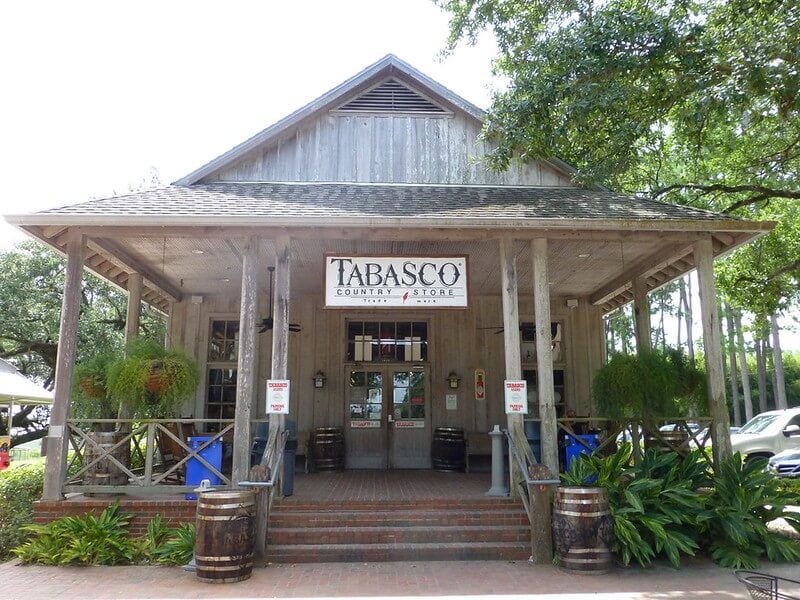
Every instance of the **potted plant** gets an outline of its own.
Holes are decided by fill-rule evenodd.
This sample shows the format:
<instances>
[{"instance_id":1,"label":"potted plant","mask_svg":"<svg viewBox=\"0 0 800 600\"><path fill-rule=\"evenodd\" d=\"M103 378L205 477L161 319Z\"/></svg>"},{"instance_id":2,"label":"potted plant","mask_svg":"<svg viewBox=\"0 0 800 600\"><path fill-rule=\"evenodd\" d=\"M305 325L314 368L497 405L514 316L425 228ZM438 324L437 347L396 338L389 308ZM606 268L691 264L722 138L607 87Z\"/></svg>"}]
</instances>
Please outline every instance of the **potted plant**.
<instances>
[{"instance_id":1,"label":"potted plant","mask_svg":"<svg viewBox=\"0 0 800 600\"><path fill-rule=\"evenodd\" d=\"M678 350L670 349L665 351L652 350L640 352L634 355L617 354L597 372L593 382L592 393L595 408L600 416L623 422L641 421L644 435L656 441L664 435L658 431L658 421L693 414L698 415L707 414L707 394L704 374ZM678 431L672 433L679 435L687 433Z\"/></svg>"},{"instance_id":2,"label":"potted plant","mask_svg":"<svg viewBox=\"0 0 800 600\"><path fill-rule=\"evenodd\" d=\"M115 401L128 407L132 415L139 418L168 418L176 415L185 401L194 395L199 381L199 371L194 361L187 355L179 350L167 349L152 340L139 339L128 346L124 357L116 361L108 369L108 385L111 398Z\"/></svg>"},{"instance_id":3,"label":"potted plant","mask_svg":"<svg viewBox=\"0 0 800 600\"><path fill-rule=\"evenodd\" d=\"M112 353L103 353L76 364L74 372L71 405L71 415L75 418L88 420L97 419L116 419L119 406L109 393L107 377L109 366L118 358ZM97 431L110 431L114 429L114 423L94 423L92 428Z\"/></svg>"},{"instance_id":4,"label":"potted plant","mask_svg":"<svg viewBox=\"0 0 800 600\"><path fill-rule=\"evenodd\" d=\"M614 539L614 531L607 489L605 485L608 473L594 468L604 459L589 455L582 455L572 461L568 470L560 475L561 485L556 488L553 504L552 521L552 533L555 561L563 569L578 573L597 574L607 572L612 567L612 550ZM619 457L617 467L621 466L624 457Z\"/></svg>"}]
</instances>

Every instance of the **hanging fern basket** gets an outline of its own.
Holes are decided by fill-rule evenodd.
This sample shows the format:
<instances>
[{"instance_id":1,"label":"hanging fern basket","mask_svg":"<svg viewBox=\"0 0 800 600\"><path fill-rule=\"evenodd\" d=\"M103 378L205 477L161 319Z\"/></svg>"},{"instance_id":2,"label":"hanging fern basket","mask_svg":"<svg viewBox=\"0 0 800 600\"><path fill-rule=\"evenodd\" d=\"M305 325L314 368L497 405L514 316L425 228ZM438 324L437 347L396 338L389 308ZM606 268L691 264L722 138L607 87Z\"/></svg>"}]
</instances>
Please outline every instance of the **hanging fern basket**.
<instances>
[{"instance_id":1,"label":"hanging fern basket","mask_svg":"<svg viewBox=\"0 0 800 600\"><path fill-rule=\"evenodd\" d=\"M156 394L161 393L168 388L171 384L170 378L164 367L163 361L155 360L156 361L151 361L148 374L144 381L144 387L148 392Z\"/></svg>"},{"instance_id":2,"label":"hanging fern basket","mask_svg":"<svg viewBox=\"0 0 800 600\"><path fill-rule=\"evenodd\" d=\"M101 399L106 397L107 392L106 387L103 383L98 381L95 377L89 376L80 378L79 383L80 389L86 397L94 399Z\"/></svg>"}]
</instances>

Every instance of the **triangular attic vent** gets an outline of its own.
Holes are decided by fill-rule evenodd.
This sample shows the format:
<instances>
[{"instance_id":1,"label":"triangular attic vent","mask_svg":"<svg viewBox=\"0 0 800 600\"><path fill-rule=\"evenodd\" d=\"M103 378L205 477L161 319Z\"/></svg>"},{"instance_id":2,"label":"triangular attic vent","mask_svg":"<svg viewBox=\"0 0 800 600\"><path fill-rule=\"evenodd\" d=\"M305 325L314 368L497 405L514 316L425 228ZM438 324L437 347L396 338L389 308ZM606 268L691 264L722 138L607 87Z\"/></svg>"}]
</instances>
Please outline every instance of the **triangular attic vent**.
<instances>
[{"instance_id":1,"label":"triangular attic vent","mask_svg":"<svg viewBox=\"0 0 800 600\"><path fill-rule=\"evenodd\" d=\"M357 113L380 113L449 114L450 112L395 79L389 79L335 109L340 112Z\"/></svg>"}]
</instances>

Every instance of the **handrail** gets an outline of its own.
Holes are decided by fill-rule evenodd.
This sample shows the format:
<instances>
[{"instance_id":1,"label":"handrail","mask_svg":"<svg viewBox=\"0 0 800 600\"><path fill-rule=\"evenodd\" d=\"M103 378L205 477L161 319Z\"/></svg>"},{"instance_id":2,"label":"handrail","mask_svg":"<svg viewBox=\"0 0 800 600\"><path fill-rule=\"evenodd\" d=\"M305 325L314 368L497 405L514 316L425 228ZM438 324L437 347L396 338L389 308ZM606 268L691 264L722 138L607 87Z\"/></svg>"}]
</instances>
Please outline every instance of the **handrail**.
<instances>
[{"instance_id":1,"label":"handrail","mask_svg":"<svg viewBox=\"0 0 800 600\"><path fill-rule=\"evenodd\" d=\"M533 524L534 519L532 513L528 491L528 485L551 485L560 483L560 479L535 480L530 477L529 464L526 456L521 455L513 441L512 437L507 429L503 429L509 449L509 454L515 462L521 474L520 489L520 496L530 523Z\"/></svg>"}]
</instances>

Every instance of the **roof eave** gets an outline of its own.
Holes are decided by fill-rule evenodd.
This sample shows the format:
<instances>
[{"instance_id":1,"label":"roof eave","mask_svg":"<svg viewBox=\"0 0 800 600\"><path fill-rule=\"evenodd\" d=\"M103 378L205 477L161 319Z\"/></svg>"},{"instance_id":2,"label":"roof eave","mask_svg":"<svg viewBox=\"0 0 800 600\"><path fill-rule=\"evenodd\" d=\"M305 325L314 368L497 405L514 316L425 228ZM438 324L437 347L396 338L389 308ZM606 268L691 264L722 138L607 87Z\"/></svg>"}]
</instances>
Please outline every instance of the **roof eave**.
<instances>
[{"instance_id":1,"label":"roof eave","mask_svg":"<svg viewBox=\"0 0 800 600\"><path fill-rule=\"evenodd\" d=\"M457 217L439 218L424 216L415 217L401 216L392 217L330 216L308 217L242 216L238 217L167 215L105 215L99 216L52 214L24 214L4 216L8 223L22 229L28 226L67 226L71 227L120 226L120 219L124 217L124 226L132 228L139 227L189 227L193 226L242 227L313 227L325 228L346 226L350 227L421 228L476 228L499 229L621 230L658 231L749 232L760 234L771 231L775 226L774 221L765 221L686 219L570 219L563 218L513 219L489 219L474 217Z\"/></svg>"}]
</instances>

